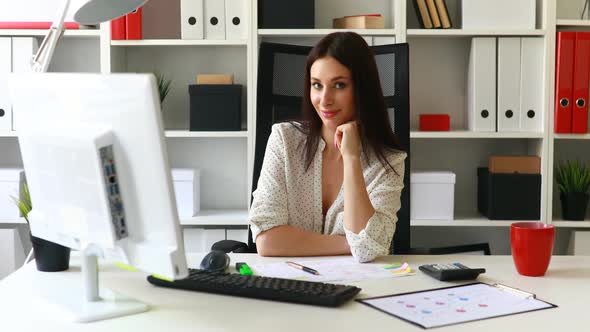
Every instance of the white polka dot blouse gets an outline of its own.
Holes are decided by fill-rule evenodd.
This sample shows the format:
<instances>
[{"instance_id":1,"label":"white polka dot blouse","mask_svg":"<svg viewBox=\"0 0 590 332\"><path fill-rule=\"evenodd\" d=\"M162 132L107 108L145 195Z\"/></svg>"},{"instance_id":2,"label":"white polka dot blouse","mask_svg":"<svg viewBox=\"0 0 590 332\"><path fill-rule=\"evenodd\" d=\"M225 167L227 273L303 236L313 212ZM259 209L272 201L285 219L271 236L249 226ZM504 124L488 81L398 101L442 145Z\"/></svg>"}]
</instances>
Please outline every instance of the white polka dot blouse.
<instances>
[{"instance_id":1,"label":"white polka dot blouse","mask_svg":"<svg viewBox=\"0 0 590 332\"><path fill-rule=\"evenodd\" d=\"M322 212L322 153L326 143L320 138L318 149L307 172L302 151L306 136L290 123L281 123L273 125L266 149L262 168L248 218L254 241L257 235L276 226L287 225L322 234L345 235L354 257L360 262L368 262L379 256L388 254L397 219L396 214L400 207L400 194L403 187L403 181L405 152L394 150L386 154L387 159L396 171L384 167L376 157L371 157L368 163L364 153L361 159L366 188L376 213L370 218L364 230L357 234L344 227L344 195L342 187L332 206L326 211L325 222Z\"/></svg>"}]
</instances>

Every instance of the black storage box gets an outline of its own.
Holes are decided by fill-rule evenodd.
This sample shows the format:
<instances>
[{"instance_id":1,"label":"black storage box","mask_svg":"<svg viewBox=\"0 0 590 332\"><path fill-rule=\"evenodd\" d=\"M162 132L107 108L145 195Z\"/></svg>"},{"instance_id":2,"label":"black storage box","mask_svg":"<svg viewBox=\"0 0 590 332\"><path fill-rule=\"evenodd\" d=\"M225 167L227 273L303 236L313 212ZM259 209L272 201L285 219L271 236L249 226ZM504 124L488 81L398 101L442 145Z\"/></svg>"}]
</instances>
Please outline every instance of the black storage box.
<instances>
[{"instance_id":1,"label":"black storage box","mask_svg":"<svg viewBox=\"0 0 590 332\"><path fill-rule=\"evenodd\" d=\"M311 29L315 28L315 0L258 0L258 12L259 18L258 25L260 29L273 29L277 28L294 29Z\"/></svg>"},{"instance_id":2,"label":"black storage box","mask_svg":"<svg viewBox=\"0 0 590 332\"><path fill-rule=\"evenodd\" d=\"M487 168L477 168L478 180L478 211L492 220L528 220L535 221L540 219L541 178L541 174L516 174L490 173Z\"/></svg>"},{"instance_id":3,"label":"black storage box","mask_svg":"<svg viewBox=\"0 0 590 332\"><path fill-rule=\"evenodd\" d=\"M231 85L189 85L190 105L190 131L241 131L241 110L242 86L233 84Z\"/></svg>"}]
</instances>

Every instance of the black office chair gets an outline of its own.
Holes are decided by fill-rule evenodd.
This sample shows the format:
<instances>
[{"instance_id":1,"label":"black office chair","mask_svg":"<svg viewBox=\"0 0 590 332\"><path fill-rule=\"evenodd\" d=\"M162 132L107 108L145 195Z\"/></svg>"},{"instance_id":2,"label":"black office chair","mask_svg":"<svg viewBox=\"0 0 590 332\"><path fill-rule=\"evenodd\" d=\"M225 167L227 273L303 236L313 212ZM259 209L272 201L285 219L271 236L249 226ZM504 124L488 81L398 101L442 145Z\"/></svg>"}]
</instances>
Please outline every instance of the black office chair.
<instances>
[{"instance_id":1,"label":"black office chair","mask_svg":"<svg viewBox=\"0 0 590 332\"><path fill-rule=\"evenodd\" d=\"M256 190L268 139L270 135L272 124L301 118L301 106L303 94L303 83L306 58L312 47L270 43L264 43L260 44L259 59L255 152L252 187L252 193ZM402 148L409 154L405 162L404 183L404 189L401 195L401 207L398 213L398 221L390 252L402 255L410 252L410 204L409 199L410 195L409 176L410 167L409 92L409 52L407 44L397 44L371 47L375 55L380 75L381 82L393 129ZM248 244L232 240L225 240L215 243L211 248L225 252L248 253L256 253L256 247L249 228L248 235Z\"/></svg>"}]
</instances>

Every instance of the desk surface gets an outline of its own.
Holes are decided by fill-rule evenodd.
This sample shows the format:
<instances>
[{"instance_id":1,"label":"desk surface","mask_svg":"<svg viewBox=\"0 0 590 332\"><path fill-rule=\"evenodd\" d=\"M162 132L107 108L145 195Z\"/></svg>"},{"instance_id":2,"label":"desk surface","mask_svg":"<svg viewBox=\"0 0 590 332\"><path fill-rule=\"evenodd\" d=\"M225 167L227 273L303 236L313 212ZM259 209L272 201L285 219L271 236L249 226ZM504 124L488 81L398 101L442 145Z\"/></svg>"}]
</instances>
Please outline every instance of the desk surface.
<instances>
[{"instance_id":1,"label":"desk surface","mask_svg":"<svg viewBox=\"0 0 590 332\"><path fill-rule=\"evenodd\" d=\"M87 324L72 324L54 321L31 311L31 297L28 293L35 278L48 277L71 278L74 282L80 279L79 267L74 260L70 271L47 274L38 273L32 263L17 271L0 282L0 310L3 329L18 331L140 331L144 332L201 331L363 331L418 331L422 329L351 300L340 308L330 308L284 303L154 287L146 282L144 273L125 271L111 265L101 267L100 280L102 285L147 303L151 306L151 310L145 313ZM515 330L534 331L575 330L586 329L588 311L590 300L590 256L554 256L545 277L525 277L518 274L514 267L511 256L389 256L378 259L378 263L406 261L414 268L427 263L444 263L457 261L471 267L484 267L488 271L479 277L478 281L490 283L498 282L537 294L538 298L556 304L559 308L473 322L435 329L438 331L502 331ZM363 289L357 298L362 298L442 287L454 284L438 281L418 271L416 276L366 281L354 283ZM243 254L232 256L232 262L284 261L280 258L267 258ZM202 255L188 255L189 266L197 266Z\"/></svg>"}]
</instances>

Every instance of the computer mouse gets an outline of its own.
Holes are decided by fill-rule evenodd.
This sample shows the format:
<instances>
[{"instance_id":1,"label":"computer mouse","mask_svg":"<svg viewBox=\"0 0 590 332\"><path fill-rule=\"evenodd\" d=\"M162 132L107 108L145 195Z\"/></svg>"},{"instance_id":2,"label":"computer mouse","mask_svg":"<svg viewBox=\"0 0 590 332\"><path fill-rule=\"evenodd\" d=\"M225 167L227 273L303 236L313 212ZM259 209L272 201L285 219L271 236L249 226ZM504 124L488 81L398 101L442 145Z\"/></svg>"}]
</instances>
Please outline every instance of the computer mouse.
<instances>
[{"instance_id":1,"label":"computer mouse","mask_svg":"<svg viewBox=\"0 0 590 332\"><path fill-rule=\"evenodd\" d=\"M202 260L200 265L200 269L208 271L217 272L221 272L228 268L230 262L230 258L225 252L218 250L213 250L205 256Z\"/></svg>"}]
</instances>

